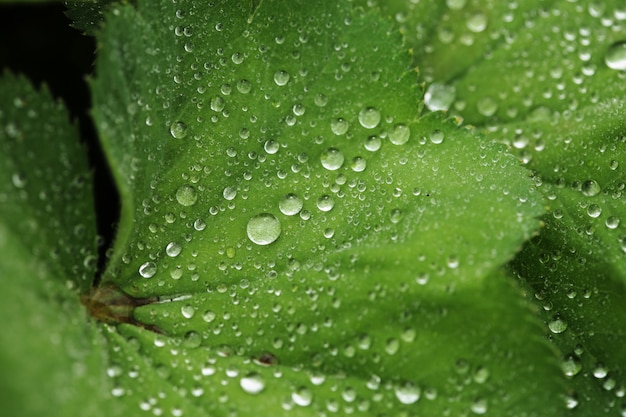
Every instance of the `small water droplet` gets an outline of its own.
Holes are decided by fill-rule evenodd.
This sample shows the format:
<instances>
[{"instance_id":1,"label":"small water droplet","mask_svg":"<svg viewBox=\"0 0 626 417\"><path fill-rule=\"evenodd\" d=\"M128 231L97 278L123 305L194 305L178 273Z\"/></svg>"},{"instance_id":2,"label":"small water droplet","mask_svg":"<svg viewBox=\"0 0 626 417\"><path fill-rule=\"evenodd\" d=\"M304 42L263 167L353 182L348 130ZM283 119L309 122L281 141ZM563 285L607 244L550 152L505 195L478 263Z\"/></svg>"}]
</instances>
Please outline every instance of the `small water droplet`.
<instances>
[{"instance_id":1,"label":"small water droplet","mask_svg":"<svg viewBox=\"0 0 626 417\"><path fill-rule=\"evenodd\" d=\"M261 393L265 388L265 382L259 374L255 372L250 372L245 377L241 378L240 383L241 388L248 394L255 395Z\"/></svg>"},{"instance_id":2,"label":"small water droplet","mask_svg":"<svg viewBox=\"0 0 626 417\"><path fill-rule=\"evenodd\" d=\"M371 129L375 128L379 125L381 118L381 114L376 108L372 107L368 107L363 109L359 113L358 118L359 122L363 127L367 129Z\"/></svg>"},{"instance_id":3,"label":"small water droplet","mask_svg":"<svg viewBox=\"0 0 626 417\"><path fill-rule=\"evenodd\" d=\"M619 217L611 216L606 219L605 224L608 229L616 229L618 226L619 228L620 221Z\"/></svg>"},{"instance_id":4,"label":"small water droplet","mask_svg":"<svg viewBox=\"0 0 626 417\"><path fill-rule=\"evenodd\" d=\"M281 70L276 72L275 71L274 78L275 83L279 86L284 86L288 83L290 79L290 75L287 71Z\"/></svg>"},{"instance_id":5,"label":"small water droplet","mask_svg":"<svg viewBox=\"0 0 626 417\"><path fill-rule=\"evenodd\" d=\"M271 155L276 154L280 148L280 144L276 141L275 141L271 139L265 142L264 147L265 152Z\"/></svg>"},{"instance_id":6,"label":"small water droplet","mask_svg":"<svg viewBox=\"0 0 626 417\"><path fill-rule=\"evenodd\" d=\"M572 377L578 374L582 369L582 364L580 360L577 356L573 355L569 355L565 357L561 364L561 368L566 376Z\"/></svg>"},{"instance_id":7,"label":"small water droplet","mask_svg":"<svg viewBox=\"0 0 626 417\"><path fill-rule=\"evenodd\" d=\"M192 318L195 314L195 309L193 306L189 305L184 305L186 306L181 307L181 314L182 314L184 318L188 319Z\"/></svg>"},{"instance_id":8,"label":"small water droplet","mask_svg":"<svg viewBox=\"0 0 626 417\"><path fill-rule=\"evenodd\" d=\"M439 144L443 142L445 136L443 132L439 130L434 130L430 135L430 141L434 144Z\"/></svg>"},{"instance_id":9,"label":"small water droplet","mask_svg":"<svg viewBox=\"0 0 626 417\"><path fill-rule=\"evenodd\" d=\"M22 188L26 186L27 182L27 178L24 174L20 173L16 173L12 175L12 181L13 185L17 188Z\"/></svg>"},{"instance_id":10,"label":"small water droplet","mask_svg":"<svg viewBox=\"0 0 626 417\"><path fill-rule=\"evenodd\" d=\"M403 124L395 125L389 134L389 138L390 142L396 145L402 145L408 142L410 138L410 131L409 127Z\"/></svg>"},{"instance_id":11,"label":"small water droplet","mask_svg":"<svg viewBox=\"0 0 626 417\"><path fill-rule=\"evenodd\" d=\"M195 204L197 200L197 194L196 190L193 186L187 185L183 185L177 190L176 194L176 198L179 204L183 206L191 206Z\"/></svg>"},{"instance_id":12,"label":"small water droplet","mask_svg":"<svg viewBox=\"0 0 626 417\"><path fill-rule=\"evenodd\" d=\"M489 97L484 97L477 102L477 108L480 114L486 117L490 117L494 115L498 109L498 105L496 101Z\"/></svg>"},{"instance_id":13,"label":"small water droplet","mask_svg":"<svg viewBox=\"0 0 626 417\"><path fill-rule=\"evenodd\" d=\"M587 213L590 217L595 218L599 217L600 216L602 212L602 208L599 205L595 204L591 204L587 209Z\"/></svg>"},{"instance_id":14,"label":"small water droplet","mask_svg":"<svg viewBox=\"0 0 626 417\"><path fill-rule=\"evenodd\" d=\"M313 398L313 394L308 388L304 387L299 387L296 391L292 393L291 397L293 401L296 405L304 407L309 406L312 402Z\"/></svg>"},{"instance_id":15,"label":"small water droplet","mask_svg":"<svg viewBox=\"0 0 626 417\"><path fill-rule=\"evenodd\" d=\"M428 88L424 96L424 102L428 109L432 111L437 111L441 110L446 111L450 108L456 97L456 90L454 86L450 86L438 83L433 83Z\"/></svg>"},{"instance_id":16,"label":"small water droplet","mask_svg":"<svg viewBox=\"0 0 626 417\"><path fill-rule=\"evenodd\" d=\"M481 415L486 413L488 410L488 404L486 400L481 398L477 398L471 406L471 410L473 413Z\"/></svg>"},{"instance_id":17,"label":"small water droplet","mask_svg":"<svg viewBox=\"0 0 626 417\"><path fill-rule=\"evenodd\" d=\"M446 3L449 8L453 10L460 10L464 7L466 6L467 0L446 0Z\"/></svg>"},{"instance_id":18,"label":"small water droplet","mask_svg":"<svg viewBox=\"0 0 626 417\"><path fill-rule=\"evenodd\" d=\"M253 217L248 221L247 228L247 234L249 239L254 243L258 245L268 245L276 241L282 232L281 223L275 216L269 213L262 213Z\"/></svg>"},{"instance_id":19,"label":"small water droplet","mask_svg":"<svg viewBox=\"0 0 626 417\"><path fill-rule=\"evenodd\" d=\"M344 162L344 156L342 152L335 148L329 148L322 153L320 159L323 167L329 170L335 170L340 169Z\"/></svg>"},{"instance_id":20,"label":"small water droplet","mask_svg":"<svg viewBox=\"0 0 626 417\"><path fill-rule=\"evenodd\" d=\"M317 201L317 206L320 211L326 212L331 211L335 204L335 201L328 195L321 195Z\"/></svg>"},{"instance_id":21,"label":"small water droplet","mask_svg":"<svg viewBox=\"0 0 626 417\"><path fill-rule=\"evenodd\" d=\"M611 45L608 49L605 56L605 62L608 67L612 69L622 71L626 71L626 41L620 41Z\"/></svg>"},{"instance_id":22,"label":"small water droplet","mask_svg":"<svg viewBox=\"0 0 626 417\"><path fill-rule=\"evenodd\" d=\"M597 195L601 192L601 188L599 184L594 180L588 180L584 182L583 182L581 190L583 194L584 195L589 197Z\"/></svg>"},{"instance_id":23,"label":"small water droplet","mask_svg":"<svg viewBox=\"0 0 626 417\"><path fill-rule=\"evenodd\" d=\"M566 322L559 317L557 315L553 320L548 323L548 326L551 332L557 334L562 333L566 330L568 326L567 322Z\"/></svg>"},{"instance_id":24,"label":"small water droplet","mask_svg":"<svg viewBox=\"0 0 626 417\"><path fill-rule=\"evenodd\" d=\"M479 33L485 30L487 26L487 18L485 14L481 13L476 13L467 20L466 25L469 30L475 33Z\"/></svg>"},{"instance_id":25,"label":"small water droplet","mask_svg":"<svg viewBox=\"0 0 626 417\"><path fill-rule=\"evenodd\" d=\"M167 245L166 250L166 254L171 257L175 257L179 255L182 249L181 245L175 242L171 242Z\"/></svg>"},{"instance_id":26,"label":"small water droplet","mask_svg":"<svg viewBox=\"0 0 626 417\"><path fill-rule=\"evenodd\" d=\"M608 374L608 369L602 363L598 363L594 369L593 372L593 376L598 379L602 379L606 377Z\"/></svg>"},{"instance_id":27,"label":"small water droplet","mask_svg":"<svg viewBox=\"0 0 626 417\"><path fill-rule=\"evenodd\" d=\"M421 389L417 386L410 382L405 383L396 387L394 391L396 397L402 404L406 404L408 405L413 404L419 400L421 393Z\"/></svg>"},{"instance_id":28,"label":"small water droplet","mask_svg":"<svg viewBox=\"0 0 626 417\"><path fill-rule=\"evenodd\" d=\"M352 161L351 165L351 169L355 172L362 172L366 169L367 163L367 162L364 158L360 157L355 157Z\"/></svg>"},{"instance_id":29,"label":"small water droplet","mask_svg":"<svg viewBox=\"0 0 626 417\"><path fill-rule=\"evenodd\" d=\"M404 216L404 214L402 210L400 209L392 209L390 215L390 219L392 223L396 224L400 222Z\"/></svg>"},{"instance_id":30,"label":"small water droplet","mask_svg":"<svg viewBox=\"0 0 626 417\"><path fill-rule=\"evenodd\" d=\"M279 202L279 209L284 215L291 216L298 214L302 210L303 206L303 201L296 195L292 193L289 193L282 198Z\"/></svg>"},{"instance_id":31,"label":"small water droplet","mask_svg":"<svg viewBox=\"0 0 626 417\"><path fill-rule=\"evenodd\" d=\"M140 266L139 269L139 274L144 278L149 278L153 277L156 273L157 271L157 267L155 263L151 262L146 262Z\"/></svg>"},{"instance_id":32,"label":"small water droplet","mask_svg":"<svg viewBox=\"0 0 626 417\"><path fill-rule=\"evenodd\" d=\"M224 110L225 104L225 100L220 96L216 96L212 98L210 102L210 109L216 112L220 112Z\"/></svg>"},{"instance_id":33,"label":"small water droplet","mask_svg":"<svg viewBox=\"0 0 626 417\"><path fill-rule=\"evenodd\" d=\"M176 139L181 139L185 137L187 133L187 127L185 123L181 121L176 121L171 124L170 129L171 136Z\"/></svg>"},{"instance_id":34,"label":"small water droplet","mask_svg":"<svg viewBox=\"0 0 626 417\"><path fill-rule=\"evenodd\" d=\"M331 131L336 135L341 136L339 135L344 135L348 130L350 125L348 121L342 118L339 118L332 121L331 122Z\"/></svg>"},{"instance_id":35,"label":"small water droplet","mask_svg":"<svg viewBox=\"0 0 626 417\"><path fill-rule=\"evenodd\" d=\"M366 140L364 145L365 149L371 152L375 152L379 150L382 144L380 137L376 136L371 136L366 139Z\"/></svg>"}]
</instances>

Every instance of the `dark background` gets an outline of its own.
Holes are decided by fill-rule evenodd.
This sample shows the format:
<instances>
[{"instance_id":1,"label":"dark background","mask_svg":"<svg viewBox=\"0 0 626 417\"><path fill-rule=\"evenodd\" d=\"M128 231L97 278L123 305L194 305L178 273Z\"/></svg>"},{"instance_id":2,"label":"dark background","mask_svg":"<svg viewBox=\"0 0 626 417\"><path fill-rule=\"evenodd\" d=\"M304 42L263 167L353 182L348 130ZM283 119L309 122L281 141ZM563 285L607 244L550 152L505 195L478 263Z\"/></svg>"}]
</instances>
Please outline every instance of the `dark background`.
<instances>
[{"instance_id":1,"label":"dark background","mask_svg":"<svg viewBox=\"0 0 626 417\"><path fill-rule=\"evenodd\" d=\"M89 113L91 106L91 100L86 80L93 72L96 46L95 39L71 27L71 21L65 14L65 7L61 4L51 4L13 5L0 5L0 67L3 72L7 70L27 77L38 87L43 83L47 84L53 95L64 102L74 121L79 126L82 140L87 148L94 179L94 200L97 214L98 232L102 239L100 250L100 270L104 267L106 249L111 246L114 230L119 214L119 198L107 165L102 153Z\"/></svg>"}]
</instances>

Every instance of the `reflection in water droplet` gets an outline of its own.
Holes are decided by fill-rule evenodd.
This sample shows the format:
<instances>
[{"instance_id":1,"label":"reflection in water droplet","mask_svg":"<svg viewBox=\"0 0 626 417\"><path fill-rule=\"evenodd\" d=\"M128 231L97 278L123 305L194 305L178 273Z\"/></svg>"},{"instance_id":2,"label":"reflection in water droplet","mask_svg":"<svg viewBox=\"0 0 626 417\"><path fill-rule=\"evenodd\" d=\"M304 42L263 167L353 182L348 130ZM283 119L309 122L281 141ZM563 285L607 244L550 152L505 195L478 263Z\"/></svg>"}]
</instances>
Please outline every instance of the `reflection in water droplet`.
<instances>
[{"instance_id":1,"label":"reflection in water droplet","mask_svg":"<svg viewBox=\"0 0 626 417\"><path fill-rule=\"evenodd\" d=\"M358 117L360 123L364 128L368 129L372 129L378 126L380 122L381 118L380 112L376 109L372 107L368 107L361 110Z\"/></svg>"},{"instance_id":2,"label":"reflection in water droplet","mask_svg":"<svg viewBox=\"0 0 626 417\"><path fill-rule=\"evenodd\" d=\"M403 124L399 124L393 127L389 134L389 138L390 142L396 145L402 145L409 141L410 135L410 131L409 127Z\"/></svg>"},{"instance_id":3,"label":"reflection in water droplet","mask_svg":"<svg viewBox=\"0 0 626 417\"><path fill-rule=\"evenodd\" d=\"M279 202L279 209L284 215L291 216L298 214L302 210L303 206L303 201L296 195L291 193L284 196Z\"/></svg>"},{"instance_id":4,"label":"reflection in water droplet","mask_svg":"<svg viewBox=\"0 0 626 417\"><path fill-rule=\"evenodd\" d=\"M171 124L170 129L171 136L176 139L181 139L185 137L187 133L187 127L185 123L181 121L176 121Z\"/></svg>"},{"instance_id":5,"label":"reflection in water droplet","mask_svg":"<svg viewBox=\"0 0 626 417\"><path fill-rule=\"evenodd\" d=\"M144 278L149 278L153 277L156 273L157 271L157 267L155 263L151 262L147 262L143 264L142 264L139 269L139 274Z\"/></svg>"},{"instance_id":6,"label":"reflection in water droplet","mask_svg":"<svg viewBox=\"0 0 626 417\"><path fill-rule=\"evenodd\" d=\"M626 71L626 41L619 41L610 46L606 53L605 58L605 62L608 67L612 69L622 71Z\"/></svg>"},{"instance_id":7,"label":"reflection in water droplet","mask_svg":"<svg viewBox=\"0 0 626 417\"><path fill-rule=\"evenodd\" d=\"M276 241L282 232L281 223L275 216L269 213L262 213L253 217L248 221L247 228L247 234L249 239L254 243L258 245L268 245Z\"/></svg>"},{"instance_id":8,"label":"reflection in water droplet","mask_svg":"<svg viewBox=\"0 0 626 417\"><path fill-rule=\"evenodd\" d=\"M342 152L335 148L329 148L321 154L321 162L323 167L329 170L335 170L340 169L344 162L344 156Z\"/></svg>"},{"instance_id":9,"label":"reflection in water droplet","mask_svg":"<svg viewBox=\"0 0 626 417\"><path fill-rule=\"evenodd\" d=\"M244 377L240 381L240 386L246 393L254 395L258 394L263 391L265 387L265 383L261 376L255 372L251 372Z\"/></svg>"},{"instance_id":10,"label":"reflection in water droplet","mask_svg":"<svg viewBox=\"0 0 626 417\"><path fill-rule=\"evenodd\" d=\"M197 193L195 188L189 185L183 185L177 190L176 194L176 198L179 204L183 206L191 206L196 203L197 199Z\"/></svg>"},{"instance_id":11,"label":"reflection in water droplet","mask_svg":"<svg viewBox=\"0 0 626 417\"><path fill-rule=\"evenodd\" d=\"M274 79L275 83L279 86L283 86L287 84L289 82L290 78L290 74L283 70L279 70L281 71L277 71L274 75Z\"/></svg>"},{"instance_id":12,"label":"reflection in water droplet","mask_svg":"<svg viewBox=\"0 0 626 417\"><path fill-rule=\"evenodd\" d=\"M428 88L424 96L424 102L428 109L432 111L437 111L441 110L446 111L450 108L456 97L456 91L454 86L448 86L444 84L436 83L432 83Z\"/></svg>"}]
</instances>

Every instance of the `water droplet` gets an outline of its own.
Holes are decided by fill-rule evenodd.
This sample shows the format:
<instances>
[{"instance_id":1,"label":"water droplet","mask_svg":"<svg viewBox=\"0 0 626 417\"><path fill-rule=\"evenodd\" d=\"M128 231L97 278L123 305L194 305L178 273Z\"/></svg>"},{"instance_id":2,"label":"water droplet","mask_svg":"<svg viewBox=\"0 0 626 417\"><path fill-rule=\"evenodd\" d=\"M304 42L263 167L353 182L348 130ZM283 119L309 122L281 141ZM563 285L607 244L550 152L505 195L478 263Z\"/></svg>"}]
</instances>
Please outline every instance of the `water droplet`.
<instances>
[{"instance_id":1,"label":"water droplet","mask_svg":"<svg viewBox=\"0 0 626 417\"><path fill-rule=\"evenodd\" d=\"M243 390L248 394L255 395L261 393L265 388L265 383L261 376L255 372L251 372L244 377L240 381L240 385Z\"/></svg>"},{"instance_id":2,"label":"water droplet","mask_svg":"<svg viewBox=\"0 0 626 417\"><path fill-rule=\"evenodd\" d=\"M270 139L265 142L264 147L265 152L271 155L276 154L280 148L280 144L276 141Z\"/></svg>"},{"instance_id":3,"label":"water droplet","mask_svg":"<svg viewBox=\"0 0 626 417\"><path fill-rule=\"evenodd\" d=\"M197 193L195 188L189 185L183 185L177 190L176 194L176 198L179 204L183 206L191 206L196 203L197 199Z\"/></svg>"},{"instance_id":4,"label":"water droplet","mask_svg":"<svg viewBox=\"0 0 626 417\"><path fill-rule=\"evenodd\" d=\"M27 178L24 174L20 173L16 173L12 175L12 181L13 185L17 188L22 188L26 186L27 182Z\"/></svg>"},{"instance_id":5,"label":"water droplet","mask_svg":"<svg viewBox=\"0 0 626 417\"><path fill-rule=\"evenodd\" d=\"M437 111L441 110L446 111L450 108L456 97L456 90L454 86L448 86L444 84L436 83L432 83L428 88L424 96L424 102L428 109L432 111Z\"/></svg>"},{"instance_id":6,"label":"water droplet","mask_svg":"<svg viewBox=\"0 0 626 417\"><path fill-rule=\"evenodd\" d=\"M396 387L394 391L396 397L402 404L406 404L408 405L413 404L419 400L421 393L421 389L417 386L410 382L405 383Z\"/></svg>"},{"instance_id":7,"label":"water droplet","mask_svg":"<svg viewBox=\"0 0 626 417\"><path fill-rule=\"evenodd\" d=\"M471 406L471 411L476 414L480 414L481 415L486 413L488 409L488 404L486 400L485 399L477 398Z\"/></svg>"},{"instance_id":8,"label":"water droplet","mask_svg":"<svg viewBox=\"0 0 626 417\"><path fill-rule=\"evenodd\" d=\"M400 222L404 216L404 214L401 209L392 209L390 215L390 219L392 223L396 224Z\"/></svg>"},{"instance_id":9,"label":"water droplet","mask_svg":"<svg viewBox=\"0 0 626 417\"><path fill-rule=\"evenodd\" d=\"M477 13L472 16L467 20L466 25L469 30L475 33L479 33L485 30L487 26L487 16L482 13Z\"/></svg>"},{"instance_id":10,"label":"water droplet","mask_svg":"<svg viewBox=\"0 0 626 417\"><path fill-rule=\"evenodd\" d=\"M342 118L334 119L331 123L331 129L334 134L340 136L340 135L344 135L348 130L350 125L349 122Z\"/></svg>"},{"instance_id":11,"label":"water droplet","mask_svg":"<svg viewBox=\"0 0 626 417\"><path fill-rule=\"evenodd\" d=\"M409 127L403 124L399 124L393 127L389 134L389 138L390 142L396 145L402 145L409 141L410 135L410 131Z\"/></svg>"},{"instance_id":12,"label":"water droplet","mask_svg":"<svg viewBox=\"0 0 626 417\"><path fill-rule=\"evenodd\" d=\"M446 3L449 8L453 10L461 10L461 9L466 6L467 0L447 0Z\"/></svg>"},{"instance_id":13,"label":"water droplet","mask_svg":"<svg viewBox=\"0 0 626 417\"><path fill-rule=\"evenodd\" d=\"M340 169L344 162L344 156L342 152L335 148L329 148L321 154L321 162L323 167L329 170L335 170Z\"/></svg>"},{"instance_id":14,"label":"water droplet","mask_svg":"<svg viewBox=\"0 0 626 417\"><path fill-rule=\"evenodd\" d=\"M166 254L171 257L175 257L179 255L183 247L179 244L174 242L171 242L167 245L166 250Z\"/></svg>"},{"instance_id":15,"label":"water droplet","mask_svg":"<svg viewBox=\"0 0 626 417\"><path fill-rule=\"evenodd\" d=\"M561 368L566 376L570 376L569 377L577 375L582 369L582 364L580 360L577 356L573 355L568 355L561 364Z\"/></svg>"},{"instance_id":16,"label":"water droplet","mask_svg":"<svg viewBox=\"0 0 626 417\"><path fill-rule=\"evenodd\" d=\"M359 122L364 128L368 129L372 129L378 126L380 122L381 118L380 112L376 109L372 107L368 107L361 110L358 117Z\"/></svg>"},{"instance_id":17,"label":"water droplet","mask_svg":"<svg viewBox=\"0 0 626 417\"><path fill-rule=\"evenodd\" d=\"M606 367L602 363L598 363L594 369L593 372L594 377L598 379L602 379L606 377L608 375L608 371Z\"/></svg>"},{"instance_id":18,"label":"water droplet","mask_svg":"<svg viewBox=\"0 0 626 417\"><path fill-rule=\"evenodd\" d=\"M181 307L181 314L182 314L184 318L188 319L192 318L195 314L195 309L193 306L189 305L184 305L186 306Z\"/></svg>"},{"instance_id":19,"label":"water droplet","mask_svg":"<svg viewBox=\"0 0 626 417\"><path fill-rule=\"evenodd\" d=\"M484 97L477 102L477 108L480 114L486 117L490 117L494 115L498 109L498 105L496 101L489 97Z\"/></svg>"},{"instance_id":20,"label":"water droplet","mask_svg":"<svg viewBox=\"0 0 626 417\"><path fill-rule=\"evenodd\" d=\"M611 216L606 219L605 224L608 229L616 229L618 226L619 228L620 221L619 217Z\"/></svg>"},{"instance_id":21,"label":"water droplet","mask_svg":"<svg viewBox=\"0 0 626 417\"><path fill-rule=\"evenodd\" d=\"M286 195L280 200L279 205L279 209L284 215L291 216L298 214L302 210L303 206L303 202L296 194L291 193Z\"/></svg>"},{"instance_id":22,"label":"water droplet","mask_svg":"<svg viewBox=\"0 0 626 417\"><path fill-rule=\"evenodd\" d=\"M244 94L248 94L251 90L252 85L251 85L250 81L249 81L245 79L241 79L237 84L237 89L240 93Z\"/></svg>"},{"instance_id":23,"label":"water droplet","mask_svg":"<svg viewBox=\"0 0 626 417\"><path fill-rule=\"evenodd\" d=\"M282 232L281 223L275 216L269 213L262 213L253 217L248 221L247 228L247 234L249 239L254 243L258 245L268 245L276 241Z\"/></svg>"},{"instance_id":24,"label":"water droplet","mask_svg":"<svg viewBox=\"0 0 626 417\"><path fill-rule=\"evenodd\" d=\"M146 262L140 266L139 269L139 274L144 278L149 278L153 277L156 273L157 271L157 267L155 263L151 262Z\"/></svg>"},{"instance_id":25,"label":"water droplet","mask_svg":"<svg viewBox=\"0 0 626 417\"><path fill-rule=\"evenodd\" d=\"M352 161L351 165L351 169L355 172L362 172L366 169L367 163L365 159L361 157L355 157Z\"/></svg>"},{"instance_id":26,"label":"water droplet","mask_svg":"<svg viewBox=\"0 0 626 417\"><path fill-rule=\"evenodd\" d=\"M220 96L216 96L212 98L210 102L210 109L216 112L220 112L224 110L225 104L225 100Z\"/></svg>"},{"instance_id":27,"label":"water droplet","mask_svg":"<svg viewBox=\"0 0 626 417\"><path fill-rule=\"evenodd\" d=\"M443 142L445 136L443 132L439 130L434 130L430 135L430 141L434 144L439 144Z\"/></svg>"},{"instance_id":28,"label":"water droplet","mask_svg":"<svg viewBox=\"0 0 626 417\"><path fill-rule=\"evenodd\" d=\"M181 121L176 121L171 124L170 128L170 132L173 138L177 139L181 139L185 137L187 133L187 127L185 123Z\"/></svg>"},{"instance_id":29,"label":"water droplet","mask_svg":"<svg viewBox=\"0 0 626 417\"><path fill-rule=\"evenodd\" d=\"M326 212L331 211L335 204L335 202L330 196L326 195L321 195L317 201L317 205L318 209L324 212Z\"/></svg>"},{"instance_id":30,"label":"water droplet","mask_svg":"<svg viewBox=\"0 0 626 417\"><path fill-rule=\"evenodd\" d=\"M274 80L277 85L279 86L283 86L287 84L289 82L290 78L290 74L283 70L281 70L274 73Z\"/></svg>"},{"instance_id":31,"label":"water droplet","mask_svg":"<svg viewBox=\"0 0 626 417\"><path fill-rule=\"evenodd\" d=\"M311 391L305 387L299 387L296 391L292 393L291 397L295 404L304 407L308 406L312 403L313 395Z\"/></svg>"},{"instance_id":32,"label":"water droplet","mask_svg":"<svg viewBox=\"0 0 626 417\"><path fill-rule=\"evenodd\" d=\"M381 146L382 142L379 136L371 136L369 137L368 137L364 145L365 149L371 152L375 152L379 150Z\"/></svg>"},{"instance_id":33,"label":"water droplet","mask_svg":"<svg viewBox=\"0 0 626 417\"><path fill-rule=\"evenodd\" d=\"M626 71L626 41L620 41L611 45L607 51L605 57L605 62L608 67L612 69L622 71Z\"/></svg>"},{"instance_id":34,"label":"water droplet","mask_svg":"<svg viewBox=\"0 0 626 417\"><path fill-rule=\"evenodd\" d=\"M601 188L599 184L594 180L588 180L584 182L583 182L581 190L583 194L583 195L591 197L596 195L600 193L601 192Z\"/></svg>"},{"instance_id":35,"label":"water droplet","mask_svg":"<svg viewBox=\"0 0 626 417\"><path fill-rule=\"evenodd\" d=\"M399 349L400 345L398 340L394 338L390 338L392 339L388 339L385 345L385 350L389 355L393 355L396 354Z\"/></svg>"},{"instance_id":36,"label":"water droplet","mask_svg":"<svg viewBox=\"0 0 626 417\"><path fill-rule=\"evenodd\" d=\"M600 216L602 212L602 208L599 205L595 204L591 204L587 209L587 213L590 217L595 218L599 217Z\"/></svg>"},{"instance_id":37,"label":"water droplet","mask_svg":"<svg viewBox=\"0 0 626 417\"><path fill-rule=\"evenodd\" d=\"M559 317L558 316L548 323L548 326L551 332L557 334L562 333L566 330L568 326L567 322L566 322Z\"/></svg>"}]
</instances>

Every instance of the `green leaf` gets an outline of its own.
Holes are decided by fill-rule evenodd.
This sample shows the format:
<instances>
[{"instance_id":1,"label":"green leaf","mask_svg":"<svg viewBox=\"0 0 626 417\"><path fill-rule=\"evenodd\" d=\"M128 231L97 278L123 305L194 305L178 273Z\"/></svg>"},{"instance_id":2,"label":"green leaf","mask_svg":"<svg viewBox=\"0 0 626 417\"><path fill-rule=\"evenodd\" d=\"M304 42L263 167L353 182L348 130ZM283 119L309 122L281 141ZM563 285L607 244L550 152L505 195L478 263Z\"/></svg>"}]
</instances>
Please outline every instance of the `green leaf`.
<instances>
[{"instance_id":1,"label":"green leaf","mask_svg":"<svg viewBox=\"0 0 626 417\"><path fill-rule=\"evenodd\" d=\"M134 0L65 0L65 4L67 8L66 15L74 22L72 26L88 35L95 35L96 31L100 28L103 22L106 11L113 5L120 3L127 3L134 4Z\"/></svg>"},{"instance_id":2,"label":"green leaf","mask_svg":"<svg viewBox=\"0 0 626 417\"><path fill-rule=\"evenodd\" d=\"M515 11L497 10L485 2L466 3L460 10L448 10L441 15L439 26L429 37L416 38L416 60L433 83L428 87L434 108L446 108L470 122L484 127L490 136L509 145L536 175L535 180L548 201L549 209L541 235L527 245L511 266L540 306L551 338L561 351L569 388L568 406L582 416L602 410L615 414L623 411L625 356L620 341L623 337L622 323L626 320L622 303L625 294L626 270L624 222L626 218L624 195L626 180L623 170L626 127L623 121L626 30L623 23L626 18L623 2L582 3L565 1L541 2L541 9L531 2L520 3ZM471 30L472 17L484 16L485 27L482 31ZM409 34L419 16L411 13L403 24Z\"/></svg>"},{"instance_id":3,"label":"green leaf","mask_svg":"<svg viewBox=\"0 0 626 417\"><path fill-rule=\"evenodd\" d=\"M409 65L411 59L391 25L374 14L351 9L345 4L265 1L251 8L249 4L152 1L112 10L102 36L94 88L94 116L123 200L118 236L102 283L121 288L142 304L127 321L139 320L139 326L123 325L107 336L121 371L115 383L124 388L125 401L147 409L170 410L174 414L198 412L314 415L335 409L369 415L423 412L428 415L493 412L505 415L555 415L562 409L558 365L531 313L500 268L535 230L543 207L525 171L499 146L437 113L419 119L421 90Z\"/></svg>"},{"instance_id":4,"label":"green leaf","mask_svg":"<svg viewBox=\"0 0 626 417\"><path fill-rule=\"evenodd\" d=\"M37 91L23 79L6 73L0 80L0 143L3 150L0 156L0 285L2 289L0 312L3 322L0 334L0 402L4 416L64 416L103 415L98 408L110 396L110 383L105 376L106 358L99 347L104 341L97 328L89 324L78 298L78 292L90 287L96 264L95 229L90 178L83 149L78 140L77 129L69 123L67 113L61 105L54 103L47 90ZM110 404L113 412L119 407Z\"/></svg>"}]
</instances>

